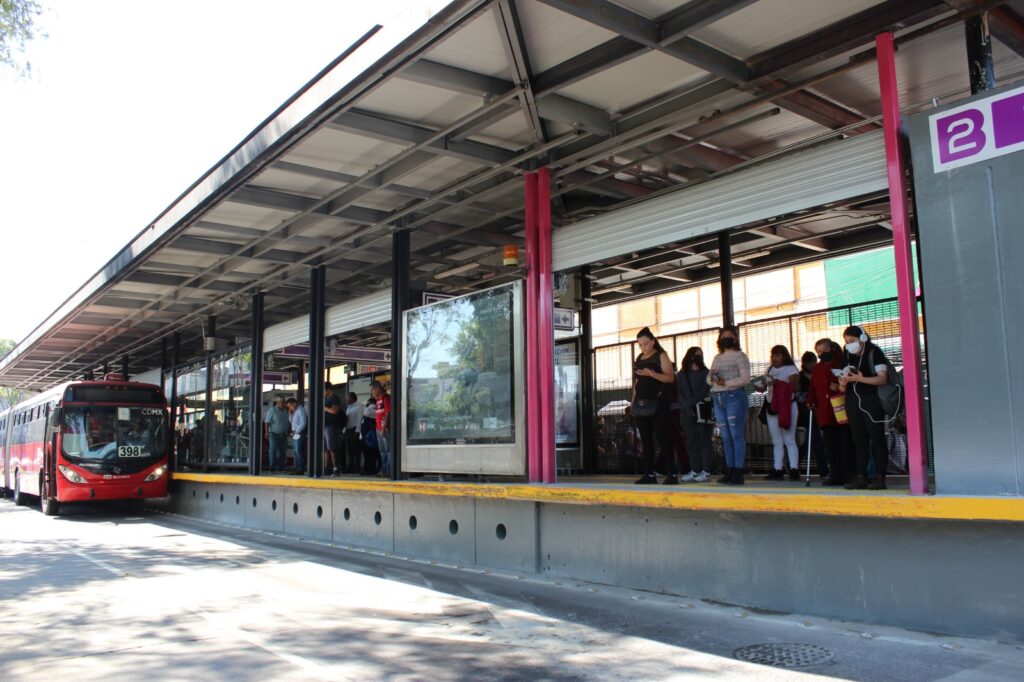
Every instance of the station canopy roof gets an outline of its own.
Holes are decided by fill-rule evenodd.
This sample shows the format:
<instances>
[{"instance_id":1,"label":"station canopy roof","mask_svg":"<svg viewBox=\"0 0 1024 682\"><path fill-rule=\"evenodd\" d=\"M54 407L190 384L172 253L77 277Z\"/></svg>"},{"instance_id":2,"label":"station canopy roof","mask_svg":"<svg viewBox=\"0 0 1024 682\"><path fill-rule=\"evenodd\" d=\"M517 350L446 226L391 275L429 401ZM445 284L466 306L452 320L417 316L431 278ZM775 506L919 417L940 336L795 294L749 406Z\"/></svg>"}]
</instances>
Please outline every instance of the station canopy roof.
<instances>
[{"instance_id":1,"label":"station canopy roof","mask_svg":"<svg viewBox=\"0 0 1024 682\"><path fill-rule=\"evenodd\" d=\"M795 147L878 130L880 107L872 39L881 31L896 30L901 104L909 111L966 95L969 89L963 18L989 8L997 78L1006 83L1024 73L1023 3L922 0L689 0L458 0L450 3L419 1L396 21L372 30L300 90L184 193L0 362L0 384L40 390L130 354L133 370L158 367L161 339L180 330L185 355L200 348L204 318L216 315L218 337L249 337L249 294L264 290L268 325L306 312L310 266L326 264L329 305L389 286L392 231L411 230L413 279L432 291L458 294L522 275L501 269L501 248L522 240L523 171L545 165L552 169L553 229L724 174ZM881 196L749 227L734 240L734 257L748 272L886 241L887 197ZM594 263L600 302L682 286L714 276L715 239Z\"/></svg>"}]
</instances>

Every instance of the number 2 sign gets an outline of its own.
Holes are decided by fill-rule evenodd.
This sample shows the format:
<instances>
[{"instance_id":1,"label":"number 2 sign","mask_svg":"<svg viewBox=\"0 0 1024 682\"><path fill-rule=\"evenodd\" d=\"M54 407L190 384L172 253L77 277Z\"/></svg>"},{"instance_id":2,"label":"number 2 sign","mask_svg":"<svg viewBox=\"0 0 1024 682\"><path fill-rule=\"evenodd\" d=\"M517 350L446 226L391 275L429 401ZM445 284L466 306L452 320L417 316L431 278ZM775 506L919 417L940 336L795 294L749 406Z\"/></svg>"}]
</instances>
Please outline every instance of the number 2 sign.
<instances>
[{"instance_id":1,"label":"number 2 sign","mask_svg":"<svg viewBox=\"0 0 1024 682\"><path fill-rule=\"evenodd\" d=\"M929 120L934 171L938 173L1004 155L1024 149L1024 87L1017 88L930 116Z\"/></svg>"}]
</instances>

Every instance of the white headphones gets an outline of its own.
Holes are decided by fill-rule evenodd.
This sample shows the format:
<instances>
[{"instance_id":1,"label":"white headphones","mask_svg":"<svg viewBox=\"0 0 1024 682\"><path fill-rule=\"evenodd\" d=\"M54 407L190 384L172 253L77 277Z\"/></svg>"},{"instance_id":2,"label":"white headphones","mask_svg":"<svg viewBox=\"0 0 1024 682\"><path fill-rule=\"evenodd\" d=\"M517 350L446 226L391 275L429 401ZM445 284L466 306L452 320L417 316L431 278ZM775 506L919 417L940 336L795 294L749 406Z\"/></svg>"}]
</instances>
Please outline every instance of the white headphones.
<instances>
[{"instance_id":1,"label":"white headphones","mask_svg":"<svg viewBox=\"0 0 1024 682\"><path fill-rule=\"evenodd\" d=\"M855 326L856 329L860 331L859 339L862 343L866 343L871 339L861 326Z\"/></svg>"}]
</instances>

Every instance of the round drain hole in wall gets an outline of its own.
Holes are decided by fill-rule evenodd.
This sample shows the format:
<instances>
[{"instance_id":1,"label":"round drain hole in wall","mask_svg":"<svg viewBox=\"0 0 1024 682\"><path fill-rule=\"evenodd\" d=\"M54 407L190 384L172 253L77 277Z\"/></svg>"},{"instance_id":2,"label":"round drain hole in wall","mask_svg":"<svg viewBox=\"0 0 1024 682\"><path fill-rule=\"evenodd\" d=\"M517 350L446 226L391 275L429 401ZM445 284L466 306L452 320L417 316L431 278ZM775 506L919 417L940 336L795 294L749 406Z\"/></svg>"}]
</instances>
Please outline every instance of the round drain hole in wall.
<instances>
[{"instance_id":1,"label":"round drain hole in wall","mask_svg":"<svg viewBox=\"0 0 1024 682\"><path fill-rule=\"evenodd\" d=\"M224 495L222 494L220 494L219 499L222 504L224 501Z\"/></svg>"},{"instance_id":2,"label":"round drain hole in wall","mask_svg":"<svg viewBox=\"0 0 1024 682\"><path fill-rule=\"evenodd\" d=\"M774 667L785 668L799 668L820 665L832 662L833 654L828 650L817 645L794 643L768 643L743 647L733 651L736 658L747 662Z\"/></svg>"},{"instance_id":3,"label":"round drain hole in wall","mask_svg":"<svg viewBox=\"0 0 1024 682\"><path fill-rule=\"evenodd\" d=\"M451 520L449 524L449 530L452 535L457 535L459 528L459 523L455 520Z\"/></svg>"},{"instance_id":4,"label":"round drain hole in wall","mask_svg":"<svg viewBox=\"0 0 1024 682\"><path fill-rule=\"evenodd\" d=\"M196 492L194 489L192 492L192 497L195 498L196 496Z\"/></svg>"},{"instance_id":5,"label":"round drain hole in wall","mask_svg":"<svg viewBox=\"0 0 1024 682\"><path fill-rule=\"evenodd\" d=\"M415 515L411 515L409 518L409 525L410 529L415 530L417 527L417 523L418 525L417 519Z\"/></svg>"},{"instance_id":6,"label":"round drain hole in wall","mask_svg":"<svg viewBox=\"0 0 1024 682\"><path fill-rule=\"evenodd\" d=\"M299 508L297 503L293 503L293 514L296 514L297 516Z\"/></svg>"},{"instance_id":7,"label":"round drain hole in wall","mask_svg":"<svg viewBox=\"0 0 1024 682\"><path fill-rule=\"evenodd\" d=\"M276 500L272 500L272 504L271 507L273 511L276 511L277 505Z\"/></svg>"},{"instance_id":8,"label":"round drain hole in wall","mask_svg":"<svg viewBox=\"0 0 1024 682\"><path fill-rule=\"evenodd\" d=\"M209 493L209 491L206 491L205 494L205 499L207 499L208 500L210 496Z\"/></svg>"},{"instance_id":9,"label":"round drain hole in wall","mask_svg":"<svg viewBox=\"0 0 1024 682\"><path fill-rule=\"evenodd\" d=\"M323 514L323 507L318 505L317 510L317 516L318 518L322 518Z\"/></svg>"},{"instance_id":10,"label":"round drain hole in wall","mask_svg":"<svg viewBox=\"0 0 1024 682\"><path fill-rule=\"evenodd\" d=\"M505 524L498 524L496 528L496 537L500 540L504 540L507 535L507 530Z\"/></svg>"},{"instance_id":11,"label":"round drain hole in wall","mask_svg":"<svg viewBox=\"0 0 1024 682\"><path fill-rule=\"evenodd\" d=\"M343 512L343 514L344 520L348 521L350 518L350 512L349 508L345 508Z\"/></svg>"},{"instance_id":12,"label":"round drain hole in wall","mask_svg":"<svg viewBox=\"0 0 1024 682\"><path fill-rule=\"evenodd\" d=\"M252 500L252 507L255 508L257 507L257 499L254 497Z\"/></svg>"},{"instance_id":13,"label":"round drain hole in wall","mask_svg":"<svg viewBox=\"0 0 1024 682\"><path fill-rule=\"evenodd\" d=\"M237 496L236 494L236 505L240 505L240 496Z\"/></svg>"},{"instance_id":14,"label":"round drain hole in wall","mask_svg":"<svg viewBox=\"0 0 1024 682\"><path fill-rule=\"evenodd\" d=\"M382 521L382 516L381 512L377 511L374 516L374 521L376 525L381 525Z\"/></svg>"}]
</instances>

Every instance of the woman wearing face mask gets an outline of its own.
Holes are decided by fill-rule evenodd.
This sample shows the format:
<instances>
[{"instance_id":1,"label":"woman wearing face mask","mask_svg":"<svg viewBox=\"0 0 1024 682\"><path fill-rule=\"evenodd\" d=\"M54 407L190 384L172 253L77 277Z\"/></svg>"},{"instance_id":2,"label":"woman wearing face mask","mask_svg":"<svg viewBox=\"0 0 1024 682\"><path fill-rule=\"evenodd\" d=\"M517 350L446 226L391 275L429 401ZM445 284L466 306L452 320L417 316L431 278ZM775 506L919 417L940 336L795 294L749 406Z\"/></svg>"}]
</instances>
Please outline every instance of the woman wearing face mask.
<instances>
[{"instance_id":1,"label":"woman wearing face mask","mask_svg":"<svg viewBox=\"0 0 1024 682\"><path fill-rule=\"evenodd\" d=\"M692 467L691 471L682 478L682 482L695 482L702 483L709 482L712 456L712 425L698 422L697 405L705 400L709 395L710 387L707 382L708 370L704 363L702 348L692 347L687 350L676 378L678 400L680 407L680 423L685 439Z\"/></svg>"},{"instance_id":2,"label":"woman wearing face mask","mask_svg":"<svg viewBox=\"0 0 1024 682\"><path fill-rule=\"evenodd\" d=\"M818 424L808 408L808 397L810 393L814 370L819 362L816 352L808 351L802 354L797 394L797 399L799 419L798 426L810 429L811 444L815 463L820 477L824 482L829 476L829 465L824 450L823 436Z\"/></svg>"},{"instance_id":3,"label":"woman wearing face mask","mask_svg":"<svg viewBox=\"0 0 1024 682\"><path fill-rule=\"evenodd\" d=\"M867 334L859 326L851 326L844 330L846 371L839 379L840 388L846 395L846 411L855 448L856 460L856 477L846 485L847 489L883 490L887 488L885 479L888 456L888 450L885 435L885 414L878 395L878 387L887 383L888 362L883 352L871 342ZM867 478L868 462L873 459L875 477L869 482Z\"/></svg>"},{"instance_id":4,"label":"woman wearing face mask","mask_svg":"<svg viewBox=\"0 0 1024 682\"><path fill-rule=\"evenodd\" d=\"M820 428L825 442L825 452L828 459L829 473L828 478L823 481L823 486L836 486L843 485L850 479L853 468L851 459L852 445L849 426L837 421L831 398L840 394L837 373L841 371L845 365L845 358L839 345L828 338L824 338L815 343L815 351L820 361L815 365L807 398L807 405L814 415L816 423Z\"/></svg>"},{"instance_id":5,"label":"woman wearing face mask","mask_svg":"<svg viewBox=\"0 0 1024 682\"><path fill-rule=\"evenodd\" d=\"M740 350L738 330L735 326L728 325L720 330L717 343L719 352L714 359L707 379L713 401L715 418L720 430L727 469L718 482L724 484L742 485L744 481L743 472L746 446L744 432L749 400L745 389L750 380L750 367L748 357Z\"/></svg>"},{"instance_id":6,"label":"woman wearing face mask","mask_svg":"<svg viewBox=\"0 0 1024 682\"><path fill-rule=\"evenodd\" d=\"M679 484L675 453L669 430L670 408L672 393L665 384L675 384L675 372L671 361L650 330L645 327L637 335L637 343L641 352L634 362L633 410L642 441L645 464L645 474L635 482L639 485L658 483L654 472L655 452L655 437L670 471L662 484L670 485ZM653 402L654 406L653 414L640 415L638 399L646 406Z\"/></svg>"},{"instance_id":7,"label":"woman wearing face mask","mask_svg":"<svg viewBox=\"0 0 1024 682\"><path fill-rule=\"evenodd\" d=\"M774 469L766 476L766 480L781 480L784 476L784 450L789 455L789 478L793 481L799 480L799 457L796 442L796 434L798 410L795 397L799 374L788 349L781 344L771 348L771 366L767 372L768 388L766 399L773 409L768 411L767 424L773 441L774 461Z\"/></svg>"}]
</instances>

